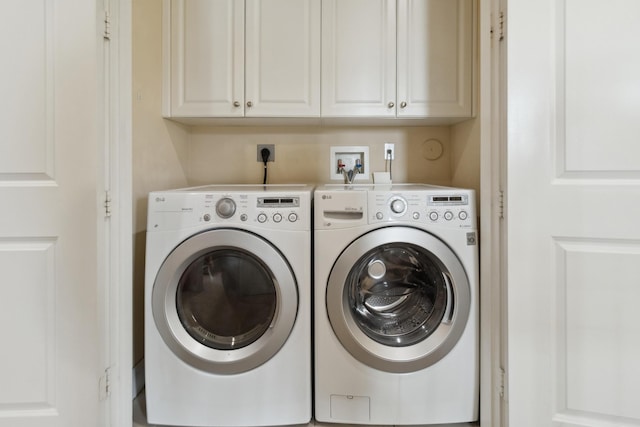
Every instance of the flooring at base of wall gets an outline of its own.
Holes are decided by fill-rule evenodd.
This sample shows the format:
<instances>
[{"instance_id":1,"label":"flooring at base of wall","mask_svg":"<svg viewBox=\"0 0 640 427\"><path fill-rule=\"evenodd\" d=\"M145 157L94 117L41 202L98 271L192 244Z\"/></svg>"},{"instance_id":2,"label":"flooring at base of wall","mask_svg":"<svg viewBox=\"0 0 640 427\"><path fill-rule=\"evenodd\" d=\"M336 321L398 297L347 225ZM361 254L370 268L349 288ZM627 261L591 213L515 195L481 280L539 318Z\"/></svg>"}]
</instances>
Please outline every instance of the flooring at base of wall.
<instances>
[{"instance_id":1,"label":"flooring at base of wall","mask_svg":"<svg viewBox=\"0 0 640 427\"><path fill-rule=\"evenodd\" d=\"M145 382L145 378L144 359L142 359L137 365L133 367L132 382L132 400L136 398L141 392L144 388Z\"/></svg>"}]
</instances>

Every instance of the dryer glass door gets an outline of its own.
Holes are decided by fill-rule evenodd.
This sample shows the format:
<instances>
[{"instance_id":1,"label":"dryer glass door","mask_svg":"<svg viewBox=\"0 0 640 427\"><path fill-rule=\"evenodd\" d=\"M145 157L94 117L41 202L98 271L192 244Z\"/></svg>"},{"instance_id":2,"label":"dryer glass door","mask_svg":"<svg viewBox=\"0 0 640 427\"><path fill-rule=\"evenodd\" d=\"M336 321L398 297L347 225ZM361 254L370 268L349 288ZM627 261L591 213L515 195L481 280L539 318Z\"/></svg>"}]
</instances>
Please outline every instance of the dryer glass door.
<instances>
[{"instance_id":1,"label":"dryer glass door","mask_svg":"<svg viewBox=\"0 0 640 427\"><path fill-rule=\"evenodd\" d=\"M235 229L214 229L187 238L168 255L157 274L152 290L152 309L154 322L164 341L177 357L195 368L218 374L235 374L248 371L266 362L278 352L287 340L295 323L298 310L298 291L296 278L289 264L280 251L265 240L255 234Z\"/></svg>"},{"instance_id":2,"label":"dryer glass door","mask_svg":"<svg viewBox=\"0 0 640 427\"><path fill-rule=\"evenodd\" d=\"M221 249L205 253L192 262L183 274L178 283L176 303L179 318L183 326L192 337L206 346L221 350L229 350L245 347L260 338L272 323L276 310L277 297L274 279L267 268L252 255L237 249Z\"/></svg>"}]
</instances>

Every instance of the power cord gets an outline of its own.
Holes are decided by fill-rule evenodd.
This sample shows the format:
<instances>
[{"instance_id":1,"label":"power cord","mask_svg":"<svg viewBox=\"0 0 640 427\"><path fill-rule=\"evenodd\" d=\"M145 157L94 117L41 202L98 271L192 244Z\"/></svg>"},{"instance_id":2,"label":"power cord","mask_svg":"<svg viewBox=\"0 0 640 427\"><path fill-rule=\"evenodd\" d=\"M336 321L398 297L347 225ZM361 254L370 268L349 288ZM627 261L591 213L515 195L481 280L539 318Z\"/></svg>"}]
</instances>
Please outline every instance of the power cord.
<instances>
[{"instance_id":1,"label":"power cord","mask_svg":"<svg viewBox=\"0 0 640 427\"><path fill-rule=\"evenodd\" d=\"M267 148L262 148L261 153L262 161L263 159L264 168L263 185L267 183L267 165L270 154L270 150Z\"/></svg>"}]
</instances>

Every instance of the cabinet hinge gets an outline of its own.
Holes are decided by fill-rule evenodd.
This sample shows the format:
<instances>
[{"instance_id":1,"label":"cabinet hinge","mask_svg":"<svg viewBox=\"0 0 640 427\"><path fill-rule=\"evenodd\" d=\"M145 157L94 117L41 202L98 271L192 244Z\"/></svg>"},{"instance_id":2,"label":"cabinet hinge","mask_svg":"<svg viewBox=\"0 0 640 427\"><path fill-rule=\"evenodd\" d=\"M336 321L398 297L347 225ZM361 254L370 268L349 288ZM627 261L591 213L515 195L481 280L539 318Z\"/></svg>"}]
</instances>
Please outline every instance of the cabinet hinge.
<instances>
[{"instance_id":1,"label":"cabinet hinge","mask_svg":"<svg viewBox=\"0 0 640 427\"><path fill-rule=\"evenodd\" d=\"M106 190L105 192L104 206L105 212L105 217L107 217L107 218L111 216L111 200L110 191Z\"/></svg>"},{"instance_id":2,"label":"cabinet hinge","mask_svg":"<svg viewBox=\"0 0 640 427\"><path fill-rule=\"evenodd\" d=\"M99 382L99 400L102 401L106 400L110 395L111 390L110 389L110 367L108 367L104 370L104 374L100 377Z\"/></svg>"},{"instance_id":3,"label":"cabinet hinge","mask_svg":"<svg viewBox=\"0 0 640 427\"><path fill-rule=\"evenodd\" d=\"M111 16L109 12L110 11L104 11L104 25L103 38L107 40L110 40L111 34Z\"/></svg>"},{"instance_id":4,"label":"cabinet hinge","mask_svg":"<svg viewBox=\"0 0 640 427\"><path fill-rule=\"evenodd\" d=\"M504 40L505 28L505 19L504 12L500 11L499 16L499 23L498 21L499 29L499 36L498 41L502 41Z\"/></svg>"},{"instance_id":5,"label":"cabinet hinge","mask_svg":"<svg viewBox=\"0 0 640 427\"><path fill-rule=\"evenodd\" d=\"M504 190L499 190L498 199L498 216L500 220L504 219Z\"/></svg>"}]
</instances>

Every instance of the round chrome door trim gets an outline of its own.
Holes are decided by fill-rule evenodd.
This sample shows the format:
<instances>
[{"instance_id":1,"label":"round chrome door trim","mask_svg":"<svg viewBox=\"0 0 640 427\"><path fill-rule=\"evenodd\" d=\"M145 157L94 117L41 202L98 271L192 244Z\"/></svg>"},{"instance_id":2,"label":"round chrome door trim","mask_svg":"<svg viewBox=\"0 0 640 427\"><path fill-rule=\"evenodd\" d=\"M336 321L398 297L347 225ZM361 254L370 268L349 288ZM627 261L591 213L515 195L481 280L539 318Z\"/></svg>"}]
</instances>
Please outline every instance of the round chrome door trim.
<instances>
[{"instance_id":1,"label":"round chrome door trim","mask_svg":"<svg viewBox=\"0 0 640 427\"><path fill-rule=\"evenodd\" d=\"M450 247L434 236L423 230L402 226L393 226L374 230L357 238L339 256L329 274L326 293L326 307L329 320L335 334L345 349L356 359L378 370L395 373L405 373L423 369L436 363L448 354L462 336L469 317L471 298L469 279L460 261ZM349 274L360 258L373 249L391 243L402 245L404 243L423 248L444 275L449 284L447 291L452 300L449 314L445 316L435 330L424 340L405 347L396 347L379 343L367 335L361 330L353 316L348 297L346 284Z\"/></svg>"},{"instance_id":2,"label":"round chrome door trim","mask_svg":"<svg viewBox=\"0 0 640 427\"><path fill-rule=\"evenodd\" d=\"M152 292L152 313L158 331L165 343L175 355L189 365L201 370L217 374L235 374L245 372L260 366L277 353L287 340L296 320L298 308L298 291L295 276L286 259L275 247L257 235L244 230L234 229L213 229L187 238L170 253L161 266L155 280ZM218 249L237 250L254 255L271 274L276 293L276 308L272 323L261 337L246 347L229 350L218 350L199 343L184 328L178 315L176 296L179 280L189 265L201 256Z\"/></svg>"}]
</instances>

